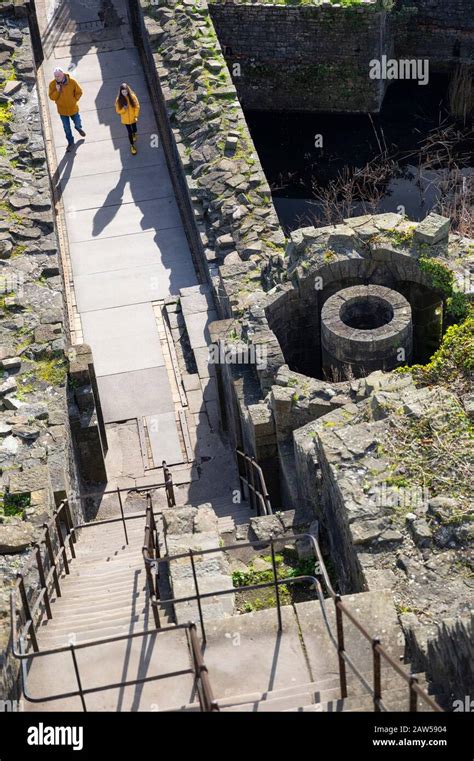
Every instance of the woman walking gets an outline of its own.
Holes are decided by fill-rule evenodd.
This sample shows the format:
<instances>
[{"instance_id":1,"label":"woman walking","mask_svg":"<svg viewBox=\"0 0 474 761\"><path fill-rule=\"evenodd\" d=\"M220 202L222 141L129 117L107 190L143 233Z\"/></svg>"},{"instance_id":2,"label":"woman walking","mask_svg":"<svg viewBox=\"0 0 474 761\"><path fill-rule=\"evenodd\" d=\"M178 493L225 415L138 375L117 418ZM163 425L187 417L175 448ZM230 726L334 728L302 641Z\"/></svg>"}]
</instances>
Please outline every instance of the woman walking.
<instances>
[{"instance_id":1,"label":"woman walking","mask_svg":"<svg viewBox=\"0 0 474 761\"><path fill-rule=\"evenodd\" d=\"M126 125L131 148L131 152L134 156L137 152L135 145L137 138L137 123L140 109L140 105L137 96L133 91L126 83L122 83L117 97L115 103L116 112L120 115L122 124Z\"/></svg>"}]
</instances>

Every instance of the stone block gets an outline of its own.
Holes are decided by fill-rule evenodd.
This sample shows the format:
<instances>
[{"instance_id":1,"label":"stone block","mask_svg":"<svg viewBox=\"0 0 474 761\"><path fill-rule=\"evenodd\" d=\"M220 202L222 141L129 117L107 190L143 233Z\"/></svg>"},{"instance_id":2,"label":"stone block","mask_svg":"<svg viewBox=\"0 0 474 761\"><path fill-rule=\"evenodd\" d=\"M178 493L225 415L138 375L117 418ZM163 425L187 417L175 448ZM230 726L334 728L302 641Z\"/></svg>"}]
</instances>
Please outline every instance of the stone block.
<instances>
[{"instance_id":1,"label":"stone block","mask_svg":"<svg viewBox=\"0 0 474 761\"><path fill-rule=\"evenodd\" d=\"M425 520L421 519L420 520L412 521L410 525L414 540L417 545L422 548L425 547L430 547L432 543L432 536L430 528L428 524Z\"/></svg>"},{"instance_id":2,"label":"stone block","mask_svg":"<svg viewBox=\"0 0 474 761\"><path fill-rule=\"evenodd\" d=\"M248 411L254 431L255 439L267 436L271 436L275 432L273 417L271 410L264 404L254 404L248 406Z\"/></svg>"},{"instance_id":3,"label":"stone block","mask_svg":"<svg viewBox=\"0 0 474 761\"><path fill-rule=\"evenodd\" d=\"M165 531L168 535L183 534L193 534L194 523L197 513L197 508L191 507L183 507L179 508L166 509L162 512Z\"/></svg>"},{"instance_id":4,"label":"stone block","mask_svg":"<svg viewBox=\"0 0 474 761\"><path fill-rule=\"evenodd\" d=\"M32 525L25 522L11 524L0 524L0 555L9 554L13 554L21 552L31 545L35 539L35 531Z\"/></svg>"},{"instance_id":5,"label":"stone block","mask_svg":"<svg viewBox=\"0 0 474 761\"><path fill-rule=\"evenodd\" d=\"M426 243L430 245L434 245L439 242L448 238L450 227L450 219L431 212L419 225L418 225L414 233L414 240L420 243Z\"/></svg>"},{"instance_id":6,"label":"stone block","mask_svg":"<svg viewBox=\"0 0 474 761\"><path fill-rule=\"evenodd\" d=\"M194 530L196 533L213 531L213 530L218 531L218 521L217 516L210 503L198 505L197 512L194 517Z\"/></svg>"}]
</instances>

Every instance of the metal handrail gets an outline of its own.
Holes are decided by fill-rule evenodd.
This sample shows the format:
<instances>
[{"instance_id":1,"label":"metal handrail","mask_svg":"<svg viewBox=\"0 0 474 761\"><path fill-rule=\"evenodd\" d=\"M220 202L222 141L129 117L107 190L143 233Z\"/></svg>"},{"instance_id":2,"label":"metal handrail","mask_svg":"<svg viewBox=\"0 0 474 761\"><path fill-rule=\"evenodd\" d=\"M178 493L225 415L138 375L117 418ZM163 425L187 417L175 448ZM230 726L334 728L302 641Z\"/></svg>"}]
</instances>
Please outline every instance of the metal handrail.
<instances>
[{"instance_id":1,"label":"metal handrail","mask_svg":"<svg viewBox=\"0 0 474 761\"><path fill-rule=\"evenodd\" d=\"M159 594L158 579L158 573L155 574L155 579L153 579L152 566L146 561L149 560L155 562L160 555L159 544L157 538L156 522L154 517L152 500L150 494L147 494L147 500L144 541L142 549L142 553L145 563L145 569L150 598L157 598ZM160 627L160 619L157 605L152 607L155 625L158 630Z\"/></svg>"},{"instance_id":2,"label":"metal handrail","mask_svg":"<svg viewBox=\"0 0 474 761\"><path fill-rule=\"evenodd\" d=\"M58 571L61 558L66 574L70 573L67 555L67 543L71 551L71 558L75 557L74 544L77 540L77 529L123 521L126 540L128 544L125 522L142 516L136 515L125 517L120 495L121 517L83 524L73 525L68 502L63 501L49 523L44 525L44 536L35 546L35 553L28 558L14 585L10 597L12 628L12 655L20 660L23 683L23 692L26 699L34 703L79 697L84 711L88 711L84 696L102 691L140 684L193 672L202 711L219 711L213 697L207 671L199 647L194 622L161 629L157 606L152 608L155 622L155 629L98 639L45 650L39 650L35 627L35 618L43 601L47 618L52 619L49 586L53 579L57 595L61 596ZM193 668L90 688L83 687L76 655L77 650L130 639L177 629L186 629L188 633L188 644L192 658ZM71 656L78 690L35 698L28 694L27 679L28 673L26 661L33 658L49 656L69 652ZM147 498L145 540L144 550L159 558L159 547L151 496L148 491ZM38 596L34 603L28 599L24 578L25 573L33 567L35 558L41 586ZM17 624L17 597L19 591L22 602L22 615L26 619L22 632L18 635ZM47 554L51 566L47 574L41 551L41 543L46 544ZM55 528L59 550L54 554L50 533ZM147 580L151 583L150 594L157 592L153 585L153 577L148 565ZM34 653L28 653L25 645L26 637L30 637ZM168 496L168 504L175 501L173 491ZM66 527L66 536L62 534L61 517ZM172 491L172 478L168 469L168 475Z\"/></svg>"},{"instance_id":3,"label":"metal handrail","mask_svg":"<svg viewBox=\"0 0 474 761\"><path fill-rule=\"evenodd\" d=\"M34 551L25 562L15 581L10 597L10 604L12 619L12 638L14 643L20 640L17 628L17 599L19 594L21 598L20 618L24 617L24 624L21 634L24 638L29 637L35 652L39 649L36 635L35 620L43 603L47 618L51 619L50 588L52 581L57 597L61 596L60 580L63 569L67 576L70 571L69 566L68 547L71 559L75 559L74 545L77 541L77 534L79 530L105 524L122 522L126 544L128 545L127 521L142 518L142 514L125 516L122 501L122 493L146 492L149 498L149 492L159 489L166 489L168 506L173 506L175 502L172 475L164 460L163 462L164 483L151 485L144 487L120 488L99 492L78 495L78 500L83 501L90 497L114 494L118 496L121 517L74 524L72 518L68 500L63 500L55 511L49 522L43 524L43 533L37 542L33 545ZM32 569L35 561L40 583L40 590L34 602L29 599L24 577ZM44 544L45 550L44 557L41 553L41 548ZM64 535L61 523L65 528ZM55 551L57 544L59 548Z\"/></svg>"},{"instance_id":4,"label":"metal handrail","mask_svg":"<svg viewBox=\"0 0 474 761\"><path fill-rule=\"evenodd\" d=\"M109 519L101 521L96 521L84 524L79 524L74 528L83 528L92 525L97 525L101 523L113 522L118 520L122 521L126 543L128 546L128 537L124 513L122 498L123 493L144 492L148 495L150 491L161 489L165 489L167 498L168 507L176 506L172 474L165 460L162 460L162 467L164 479L164 483L144 486L132 487L116 487L116 489L104 491L92 492L85 494L79 494L78 499L82 502L90 498L97 496L106 496L114 494L117 495L121 515L121 519Z\"/></svg>"},{"instance_id":5,"label":"metal handrail","mask_svg":"<svg viewBox=\"0 0 474 761\"><path fill-rule=\"evenodd\" d=\"M199 698L202 710L208 712L215 712L220 710L218 705L214 698L212 689L210 684L207 666L203 659L197 635L196 623L191 623L188 630L190 642L190 647L194 662L194 667L196 678L202 689L202 693L198 691Z\"/></svg>"},{"instance_id":6,"label":"metal handrail","mask_svg":"<svg viewBox=\"0 0 474 761\"><path fill-rule=\"evenodd\" d=\"M269 515L273 514L271 503L262 468L258 463L255 458L248 455L240 449L236 448L236 454L239 467L239 476L240 482L246 486L250 503L252 510L256 506L258 515ZM241 465L243 464L245 471L245 476L241 472Z\"/></svg>"},{"instance_id":7,"label":"metal handrail","mask_svg":"<svg viewBox=\"0 0 474 761\"><path fill-rule=\"evenodd\" d=\"M313 534L298 534L272 539L241 543L203 550L195 550L161 557L157 563L144 553L145 565L153 563L156 574L158 562L169 564L173 561L189 557L193 570L196 594L178 598L167 599L167 604L172 605L186 602L197 601L203 641L207 642L200 600L231 594L274 586L276 591L280 585L290 585L296 583L309 582L315 585L324 623L331 641L338 653L339 673L342 699L347 698L347 679L345 666L348 665L373 698L375 712L388 710L382 700L382 691L380 665L381 658L408 684L409 692L410 712L417 712L417 697L421 698L433 711L443 712L441 708L420 686L416 677L408 675L383 647L378 637L372 636L342 602L340 595L335 592L331 583L317 539ZM272 581L204 593L199 591L195 571L194 558L200 556L237 549L264 547L271 545L272 564L274 577ZM320 581L314 576L289 577L284 579L277 579L274 546L283 542L295 541L305 539L311 542L317 561L317 566L327 592L335 604L336 624L336 637L332 632L328 620L323 591ZM373 654L373 687L371 687L345 650L344 639L344 617L348 618L371 645ZM276 594L279 630L282 630L280 597ZM152 607L156 607L160 604L158 596L152 595L150 599Z\"/></svg>"},{"instance_id":8,"label":"metal handrail","mask_svg":"<svg viewBox=\"0 0 474 761\"><path fill-rule=\"evenodd\" d=\"M22 670L23 692L26 700L33 703L48 702L76 697L80 697L84 712L88 712L84 696L104 691L142 684L167 678L189 674L193 674L198 685L202 684L202 693L205 697L205 706L203 710L219 710L215 703L207 676L207 669L201 655L194 622L189 622L184 624L159 629L155 629L108 637L39 651L33 654L25 653L24 640L21 635L19 642L20 648L18 652L14 646L12 651L15 658L20 659ZM168 632L174 632L181 629L187 630L194 647L191 651L193 668L170 672L148 677L142 677L131 680L88 688L82 686L76 655L76 651L122 641ZM71 653L78 689L62 693L37 697L31 696L28 692L28 678L27 661L36 658L51 656L67 652ZM194 649L200 654L197 661ZM191 632L194 628L194 639ZM200 668L195 668L197 663Z\"/></svg>"},{"instance_id":9,"label":"metal handrail","mask_svg":"<svg viewBox=\"0 0 474 761\"><path fill-rule=\"evenodd\" d=\"M61 526L62 517L67 528L66 538L73 554L75 538L71 529L72 521L67 500L64 500L54 512L51 520L43 525L44 530L42 538L35 544L35 550L26 561L21 572L18 572L10 597L13 648L18 638L17 625L17 596L19 592L22 603L21 614L25 619L23 637L29 635L33 648L35 652L39 651L35 628L35 616L39 611L41 603L45 601L46 616L50 619L51 613L49 595L49 583L53 578L57 594L61 595L58 570L62 562L65 573L69 575L69 565L67 557L67 550ZM33 602L29 600L25 582L25 575L32 569L35 558L41 586L37 599ZM45 544L50 567L47 576L44 572L44 563L40 549L42 544ZM59 548L55 555L51 534L56 531Z\"/></svg>"}]
</instances>

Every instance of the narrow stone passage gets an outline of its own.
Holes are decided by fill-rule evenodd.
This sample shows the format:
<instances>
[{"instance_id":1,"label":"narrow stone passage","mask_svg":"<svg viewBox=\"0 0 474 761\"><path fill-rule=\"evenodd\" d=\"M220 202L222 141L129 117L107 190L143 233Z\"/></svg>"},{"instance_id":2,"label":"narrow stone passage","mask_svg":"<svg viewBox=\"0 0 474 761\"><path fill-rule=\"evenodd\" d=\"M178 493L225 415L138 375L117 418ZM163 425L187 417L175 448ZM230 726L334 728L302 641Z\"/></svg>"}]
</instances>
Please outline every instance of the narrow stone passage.
<instances>
[{"instance_id":1,"label":"narrow stone passage","mask_svg":"<svg viewBox=\"0 0 474 761\"><path fill-rule=\"evenodd\" d=\"M83 341L91 346L105 423L114 424L120 421L136 421L130 442L115 425L110 431L109 476L136 478L143 475L142 462L130 453L139 443L139 427L146 424L159 435L161 445L155 454L170 464L186 461L179 442L170 376L156 318L156 306L168 296L198 283L163 152L138 51L134 47L124 0L114 2L115 16L102 22L98 17L99 5L76 0L61 4L44 0L39 5L39 17L45 53L44 74L48 84L56 67L60 67L79 81L84 93L79 103L85 138L76 133L74 152L66 153L67 140L54 102L49 102L50 118L57 163L56 181L64 209L77 310ZM125 80L137 95L141 106L138 128L137 155L132 155L125 127L113 108L119 86Z\"/></svg>"}]
</instances>

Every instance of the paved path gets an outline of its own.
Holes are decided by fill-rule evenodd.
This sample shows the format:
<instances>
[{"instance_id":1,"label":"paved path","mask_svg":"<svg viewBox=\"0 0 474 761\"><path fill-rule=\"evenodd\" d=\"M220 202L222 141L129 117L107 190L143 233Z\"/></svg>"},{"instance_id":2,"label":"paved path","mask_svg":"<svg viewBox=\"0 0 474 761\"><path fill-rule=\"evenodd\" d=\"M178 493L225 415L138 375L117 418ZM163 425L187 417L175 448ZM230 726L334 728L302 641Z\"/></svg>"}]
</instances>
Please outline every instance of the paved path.
<instances>
[{"instance_id":1,"label":"paved path","mask_svg":"<svg viewBox=\"0 0 474 761\"><path fill-rule=\"evenodd\" d=\"M103 4L96 0L70 0L62 4L44 0L38 7L46 57L44 69L46 80L52 79L54 67L60 66L78 79L84 91L80 107L86 139L77 135L75 153L65 154L66 141L55 104L50 102L51 120L58 167L58 183L64 206L77 307L81 320L84 341L92 347L102 406L106 423L157 416L158 433L166 431L160 452L169 462L180 461L172 392L156 322L156 303L183 288L198 283L166 164L162 147L154 147L158 133L139 56L132 42L124 0L114 0L116 23L104 30L99 29L98 12ZM137 156L131 155L126 130L115 113L114 102L120 83L126 80L140 98L141 108Z\"/></svg>"}]
</instances>

